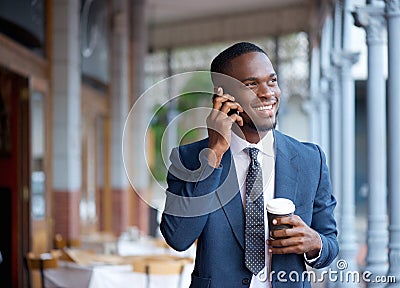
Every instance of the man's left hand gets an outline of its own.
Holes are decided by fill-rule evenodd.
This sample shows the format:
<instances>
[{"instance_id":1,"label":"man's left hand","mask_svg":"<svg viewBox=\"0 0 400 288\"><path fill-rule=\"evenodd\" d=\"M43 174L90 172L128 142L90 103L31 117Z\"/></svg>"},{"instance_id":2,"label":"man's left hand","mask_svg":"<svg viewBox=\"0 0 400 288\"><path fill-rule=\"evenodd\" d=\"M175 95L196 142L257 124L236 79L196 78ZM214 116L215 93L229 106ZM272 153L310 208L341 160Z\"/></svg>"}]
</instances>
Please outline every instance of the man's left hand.
<instances>
[{"instance_id":1,"label":"man's left hand","mask_svg":"<svg viewBox=\"0 0 400 288\"><path fill-rule=\"evenodd\" d=\"M275 218L273 224L276 225L291 225L294 227L286 229L271 231L270 232L271 239L267 240L270 252L273 254L301 254L306 253L307 258L310 259L317 257L322 247L320 237L317 232L304 223L302 219L297 214L289 217Z\"/></svg>"}]
</instances>

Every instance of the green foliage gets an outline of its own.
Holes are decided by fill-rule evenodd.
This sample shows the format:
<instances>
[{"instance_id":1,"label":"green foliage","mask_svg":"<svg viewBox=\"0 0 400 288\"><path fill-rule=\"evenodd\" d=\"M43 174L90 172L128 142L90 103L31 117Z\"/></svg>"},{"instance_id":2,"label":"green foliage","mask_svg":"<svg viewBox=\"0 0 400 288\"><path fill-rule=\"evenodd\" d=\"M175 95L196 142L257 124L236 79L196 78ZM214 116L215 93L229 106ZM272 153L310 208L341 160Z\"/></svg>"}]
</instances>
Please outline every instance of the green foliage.
<instances>
[{"instance_id":1,"label":"green foliage","mask_svg":"<svg viewBox=\"0 0 400 288\"><path fill-rule=\"evenodd\" d=\"M208 105L211 107L212 99L212 94L213 88L209 73L202 72L200 73L195 73L193 77L189 79L180 92L176 105L176 116L191 109ZM154 162L151 168L154 177L159 181L165 181L167 169L163 163L161 142L166 128L169 123L168 115L170 103L168 105L162 106L161 105L154 107L155 116L151 124L151 129L153 130L155 142L155 155L154 159L155 163ZM181 144L193 142L199 139L199 133L195 129L187 131L186 129L182 129L181 125L178 125L178 139L182 139Z\"/></svg>"}]
</instances>

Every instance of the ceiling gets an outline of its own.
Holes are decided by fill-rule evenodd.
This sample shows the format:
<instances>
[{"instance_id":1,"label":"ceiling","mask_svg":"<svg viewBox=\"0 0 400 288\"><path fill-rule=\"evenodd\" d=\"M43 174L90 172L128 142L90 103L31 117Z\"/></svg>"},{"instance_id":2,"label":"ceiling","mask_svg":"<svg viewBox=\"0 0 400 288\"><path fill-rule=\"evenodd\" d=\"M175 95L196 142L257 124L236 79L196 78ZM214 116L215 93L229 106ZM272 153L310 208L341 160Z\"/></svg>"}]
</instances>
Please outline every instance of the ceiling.
<instances>
[{"instance_id":1,"label":"ceiling","mask_svg":"<svg viewBox=\"0 0 400 288\"><path fill-rule=\"evenodd\" d=\"M282 35L302 31L313 34L313 30L317 31L326 7L336 1L330 0L146 0L146 19L149 29L149 42L153 50L177 47L200 45L217 42L253 39L274 35Z\"/></svg>"},{"instance_id":2,"label":"ceiling","mask_svg":"<svg viewBox=\"0 0 400 288\"><path fill-rule=\"evenodd\" d=\"M278 9L284 9L293 5L297 6L299 5L308 4L311 0L228 0L147 0L147 11L148 21L152 24L162 24L174 22L178 22L203 18L217 17L229 14L248 13L259 10Z\"/></svg>"}]
</instances>

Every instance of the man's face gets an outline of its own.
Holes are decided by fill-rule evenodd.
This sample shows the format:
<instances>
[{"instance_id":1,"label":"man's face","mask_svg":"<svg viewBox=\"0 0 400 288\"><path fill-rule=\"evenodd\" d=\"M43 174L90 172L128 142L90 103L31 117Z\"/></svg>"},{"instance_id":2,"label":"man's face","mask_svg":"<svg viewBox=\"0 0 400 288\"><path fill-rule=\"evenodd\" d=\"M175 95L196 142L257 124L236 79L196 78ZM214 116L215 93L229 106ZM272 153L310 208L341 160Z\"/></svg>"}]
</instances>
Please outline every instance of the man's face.
<instances>
[{"instance_id":1,"label":"man's face","mask_svg":"<svg viewBox=\"0 0 400 288\"><path fill-rule=\"evenodd\" d=\"M225 73L230 76L240 81L244 85L240 88L236 87L232 89L231 93L243 108L244 112L239 115L242 116L244 124L242 128L243 132L263 132L276 127L276 116L278 111L280 96L281 92L277 82L277 76L270 60L264 53L256 52L250 52L237 57L230 61L230 66Z\"/></svg>"}]
</instances>

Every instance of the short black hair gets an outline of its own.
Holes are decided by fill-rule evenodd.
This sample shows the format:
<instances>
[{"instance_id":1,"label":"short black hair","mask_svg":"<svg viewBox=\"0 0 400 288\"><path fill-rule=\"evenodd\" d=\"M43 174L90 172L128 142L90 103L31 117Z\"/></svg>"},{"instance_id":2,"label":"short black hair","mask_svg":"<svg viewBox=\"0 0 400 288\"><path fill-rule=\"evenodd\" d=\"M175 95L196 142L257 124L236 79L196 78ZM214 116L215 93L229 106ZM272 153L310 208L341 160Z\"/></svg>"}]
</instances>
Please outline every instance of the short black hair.
<instances>
[{"instance_id":1,"label":"short black hair","mask_svg":"<svg viewBox=\"0 0 400 288\"><path fill-rule=\"evenodd\" d=\"M259 52L264 54L268 57L267 53L263 49L252 43L246 42L239 42L227 48L221 52L212 60L210 72L225 74L227 69L228 69L231 61L232 60L237 57L251 52Z\"/></svg>"}]
</instances>

